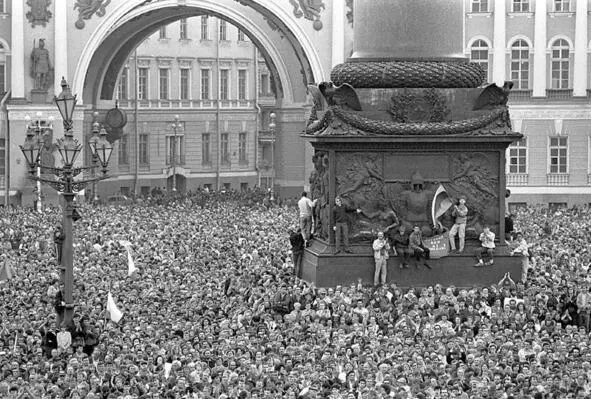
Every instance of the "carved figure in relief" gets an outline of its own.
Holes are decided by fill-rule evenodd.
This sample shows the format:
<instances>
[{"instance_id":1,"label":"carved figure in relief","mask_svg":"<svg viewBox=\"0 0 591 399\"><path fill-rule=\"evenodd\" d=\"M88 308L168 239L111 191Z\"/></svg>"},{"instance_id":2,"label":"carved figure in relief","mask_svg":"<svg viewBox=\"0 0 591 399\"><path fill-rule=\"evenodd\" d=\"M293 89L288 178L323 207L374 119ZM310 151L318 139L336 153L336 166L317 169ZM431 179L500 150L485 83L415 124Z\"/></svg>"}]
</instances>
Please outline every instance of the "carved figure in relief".
<instances>
[{"instance_id":1,"label":"carved figure in relief","mask_svg":"<svg viewBox=\"0 0 591 399\"><path fill-rule=\"evenodd\" d=\"M111 0L78 0L74 6L74 10L79 9L79 14L78 19L75 23L76 28L80 29L84 28L85 24L84 20L89 20L95 13L99 17L103 17L106 13L106 7L110 4Z\"/></svg>"},{"instance_id":2,"label":"carved figure in relief","mask_svg":"<svg viewBox=\"0 0 591 399\"><path fill-rule=\"evenodd\" d=\"M303 17L309 20L314 21L314 28L318 30L322 29L322 23L320 19L321 10L325 8L325 4L320 0L290 0L290 2L293 7L293 12L297 19Z\"/></svg>"},{"instance_id":3,"label":"carved figure in relief","mask_svg":"<svg viewBox=\"0 0 591 399\"><path fill-rule=\"evenodd\" d=\"M433 231L431 227L430 218L429 214L431 205L431 200L433 196L432 192L424 189L424 179L418 171L412 175L411 182L412 190L407 190L401 193L401 200L404 210L402 217L403 222L407 228L413 228L417 226L421 229L423 236L427 237L432 235Z\"/></svg>"},{"instance_id":4,"label":"carved figure in relief","mask_svg":"<svg viewBox=\"0 0 591 399\"><path fill-rule=\"evenodd\" d=\"M30 11L26 13L26 17L34 28L38 24L45 27L47 23L50 19L52 17L52 13L48 10L52 0L27 0L27 3L30 7Z\"/></svg>"},{"instance_id":5,"label":"carved figure in relief","mask_svg":"<svg viewBox=\"0 0 591 399\"><path fill-rule=\"evenodd\" d=\"M49 51L45 47L45 39L39 39L38 47L34 48L31 54L31 68L30 75L35 79L34 88L40 90L46 90L49 86L52 67Z\"/></svg>"},{"instance_id":6,"label":"carved figure in relief","mask_svg":"<svg viewBox=\"0 0 591 399\"><path fill-rule=\"evenodd\" d=\"M329 197L329 159L328 154L324 153L321 159L320 192L318 215L318 222L315 230L316 234L325 239L328 238L329 218L329 209L328 205Z\"/></svg>"},{"instance_id":7,"label":"carved figure in relief","mask_svg":"<svg viewBox=\"0 0 591 399\"><path fill-rule=\"evenodd\" d=\"M453 178L454 182L464 179L476 186L481 191L495 197L497 196L496 189L496 179L483 164L486 160L485 156L481 154L480 162L475 162L479 154L474 154L472 158L465 154L460 154L458 160L455 164L456 168Z\"/></svg>"}]
</instances>

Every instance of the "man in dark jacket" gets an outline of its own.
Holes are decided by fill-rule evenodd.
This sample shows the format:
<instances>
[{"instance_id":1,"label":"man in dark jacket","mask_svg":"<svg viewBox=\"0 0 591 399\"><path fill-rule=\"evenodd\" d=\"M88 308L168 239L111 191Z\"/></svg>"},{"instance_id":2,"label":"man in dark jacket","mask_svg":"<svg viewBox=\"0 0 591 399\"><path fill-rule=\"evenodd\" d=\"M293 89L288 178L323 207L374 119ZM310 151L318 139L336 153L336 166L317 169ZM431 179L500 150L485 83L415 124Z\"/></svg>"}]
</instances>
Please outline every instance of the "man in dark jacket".
<instances>
[{"instance_id":1,"label":"man in dark jacket","mask_svg":"<svg viewBox=\"0 0 591 399\"><path fill-rule=\"evenodd\" d=\"M391 237L391 241L392 247L394 247L399 257L400 261L400 268L408 268L408 262L410 255L414 253L409 248L409 237L406 233L405 225L400 225L396 233Z\"/></svg>"},{"instance_id":2,"label":"man in dark jacket","mask_svg":"<svg viewBox=\"0 0 591 399\"><path fill-rule=\"evenodd\" d=\"M301 267L303 255L304 247L304 240L299 227L296 232L292 229L288 230L290 243L292 247L292 258L294 265L294 274L299 278L301 278Z\"/></svg>"},{"instance_id":3,"label":"man in dark jacket","mask_svg":"<svg viewBox=\"0 0 591 399\"><path fill-rule=\"evenodd\" d=\"M341 249L348 253L352 252L349 248L349 237L348 222L349 222L347 213L355 212L360 213L361 209L357 209L344 205L340 197L335 197L335 205L333 209L333 213L335 226L333 228L335 232L336 246L336 253L340 253ZM341 240L343 240L343 245L341 245Z\"/></svg>"},{"instance_id":4,"label":"man in dark jacket","mask_svg":"<svg viewBox=\"0 0 591 399\"><path fill-rule=\"evenodd\" d=\"M54 304L54 308L56 312L56 320L57 326L60 326L64 318L65 306L65 287L63 283L60 283L60 288L55 297Z\"/></svg>"}]
</instances>

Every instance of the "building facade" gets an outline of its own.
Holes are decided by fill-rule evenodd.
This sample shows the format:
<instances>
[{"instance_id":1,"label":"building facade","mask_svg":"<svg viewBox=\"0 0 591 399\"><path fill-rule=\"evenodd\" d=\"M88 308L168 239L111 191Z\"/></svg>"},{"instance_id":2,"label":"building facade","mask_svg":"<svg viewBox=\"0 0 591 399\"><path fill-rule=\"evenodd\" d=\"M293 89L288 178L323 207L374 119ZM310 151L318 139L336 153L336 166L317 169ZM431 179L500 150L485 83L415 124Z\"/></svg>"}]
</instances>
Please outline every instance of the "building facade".
<instances>
[{"instance_id":1,"label":"building facade","mask_svg":"<svg viewBox=\"0 0 591 399\"><path fill-rule=\"evenodd\" d=\"M146 195L157 187L184 192L204 187L243 190L257 186L274 187L274 133L271 121L276 100L274 81L264 60L246 33L227 21L205 15L184 19L162 26L139 45L120 71L115 94L119 106L129 117L120 139L116 141L110 171L118 177L101 184L101 192Z\"/></svg>"},{"instance_id":2,"label":"building facade","mask_svg":"<svg viewBox=\"0 0 591 399\"><path fill-rule=\"evenodd\" d=\"M589 0L471 0L466 3L465 32L465 54L486 69L489 81L501 85L506 79L514 82L509 103L514 130L525 136L508 149L506 170L508 187L512 193L508 200L510 208L526 203L556 206L591 203L591 133L590 38Z\"/></svg>"}]
</instances>

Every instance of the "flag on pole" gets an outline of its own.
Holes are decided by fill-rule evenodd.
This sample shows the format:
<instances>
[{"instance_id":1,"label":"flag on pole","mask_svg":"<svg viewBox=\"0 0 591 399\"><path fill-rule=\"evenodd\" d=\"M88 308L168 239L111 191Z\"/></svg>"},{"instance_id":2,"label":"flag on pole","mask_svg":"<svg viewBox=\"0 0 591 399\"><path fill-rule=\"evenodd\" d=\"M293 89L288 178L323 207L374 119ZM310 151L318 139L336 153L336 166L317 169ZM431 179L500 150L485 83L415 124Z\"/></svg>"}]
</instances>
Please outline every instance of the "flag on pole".
<instances>
[{"instance_id":1,"label":"flag on pole","mask_svg":"<svg viewBox=\"0 0 591 399\"><path fill-rule=\"evenodd\" d=\"M12 268L9 263L8 259L5 259L3 263L2 267L0 271L0 281L5 280L9 280L13 278Z\"/></svg>"},{"instance_id":2,"label":"flag on pole","mask_svg":"<svg viewBox=\"0 0 591 399\"><path fill-rule=\"evenodd\" d=\"M111 320L117 323L120 321L123 316L123 313L118 309L110 291L108 293L107 308L106 308L110 315Z\"/></svg>"},{"instance_id":3,"label":"flag on pole","mask_svg":"<svg viewBox=\"0 0 591 399\"><path fill-rule=\"evenodd\" d=\"M451 200L444 187L440 184L433 198L432 205L432 217L433 227L437 228L439 225L438 219L453 205Z\"/></svg>"}]
</instances>

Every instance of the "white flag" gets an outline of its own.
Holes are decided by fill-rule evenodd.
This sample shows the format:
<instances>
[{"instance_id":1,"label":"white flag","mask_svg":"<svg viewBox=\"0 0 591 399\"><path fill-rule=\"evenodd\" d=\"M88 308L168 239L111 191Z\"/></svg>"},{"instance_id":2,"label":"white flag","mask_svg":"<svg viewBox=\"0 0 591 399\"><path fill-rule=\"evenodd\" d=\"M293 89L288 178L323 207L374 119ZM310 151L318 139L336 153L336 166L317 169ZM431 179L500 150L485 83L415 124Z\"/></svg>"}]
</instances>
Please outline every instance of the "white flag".
<instances>
[{"instance_id":1,"label":"white flag","mask_svg":"<svg viewBox=\"0 0 591 399\"><path fill-rule=\"evenodd\" d=\"M111 293L109 292L108 291L107 311L109 312L111 320L117 323L120 321L123 316L123 314L117 307Z\"/></svg>"},{"instance_id":2,"label":"white flag","mask_svg":"<svg viewBox=\"0 0 591 399\"><path fill-rule=\"evenodd\" d=\"M128 276L131 276L137 269L135 265L134 261L131 254L130 248L128 245L127 249L128 261Z\"/></svg>"}]
</instances>

